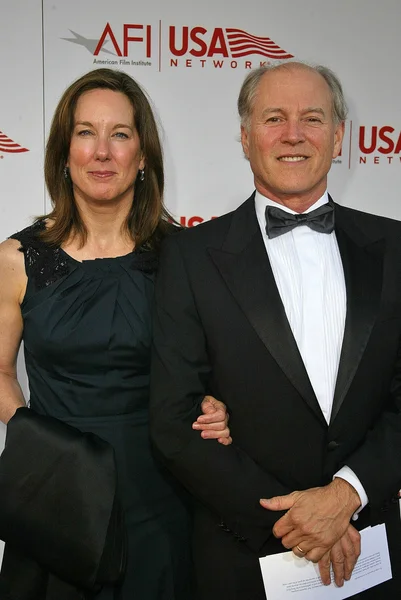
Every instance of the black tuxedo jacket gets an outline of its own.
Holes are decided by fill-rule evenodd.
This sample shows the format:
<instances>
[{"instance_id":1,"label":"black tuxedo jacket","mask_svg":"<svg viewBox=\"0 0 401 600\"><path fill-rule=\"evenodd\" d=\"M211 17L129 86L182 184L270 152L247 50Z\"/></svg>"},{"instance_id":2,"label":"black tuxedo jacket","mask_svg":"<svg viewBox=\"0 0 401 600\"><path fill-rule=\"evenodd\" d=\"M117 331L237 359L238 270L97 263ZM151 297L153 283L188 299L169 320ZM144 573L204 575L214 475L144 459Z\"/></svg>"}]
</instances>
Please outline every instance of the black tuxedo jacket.
<instances>
[{"instance_id":1,"label":"black tuxedo jacket","mask_svg":"<svg viewBox=\"0 0 401 600\"><path fill-rule=\"evenodd\" d=\"M196 498L194 546L201 598L265 599L257 556L285 550L272 534L272 527L281 514L261 509L258 499L327 484L340 467L347 464L358 476L370 500L357 522L358 527L390 520L393 572L401 570L401 525L396 495L401 486L401 223L335 205L336 234L343 264L347 294L346 324L330 425L325 422L298 350L277 289L255 213L253 195L234 212L168 238L164 246L156 288L151 405L151 436L163 460ZM200 403L207 392L227 404L233 443L229 448L203 438L190 426L200 413ZM386 600L392 597L387 589Z\"/></svg>"}]
</instances>

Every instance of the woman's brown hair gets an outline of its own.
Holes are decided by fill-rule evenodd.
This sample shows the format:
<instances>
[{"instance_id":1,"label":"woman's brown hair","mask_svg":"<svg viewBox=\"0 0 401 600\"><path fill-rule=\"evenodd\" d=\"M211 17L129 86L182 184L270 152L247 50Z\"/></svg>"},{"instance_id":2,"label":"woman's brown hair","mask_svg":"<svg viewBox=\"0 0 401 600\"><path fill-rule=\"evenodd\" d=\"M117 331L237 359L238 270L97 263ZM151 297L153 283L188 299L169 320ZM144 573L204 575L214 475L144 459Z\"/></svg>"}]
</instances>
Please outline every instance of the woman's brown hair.
<instances>
[{"instance_id":1,"label":"woman's brown hair","mask_svg":"<svg viewBox=\"0 0 401 600\"><path fill-rule=\"evenodd\" d=\"M82 244L86 241L87 232L76 205L70 178L65 176L65 168L68 158L71 138L74 126L74 116L79 97L87 91L102 88L124 93L133 105L135 123L145 161L145 177L143 181L137 176L134 188L134 199L126 221L126 227L137 247L145 246L151 249L157 248L161 239L170 227L169 221L173 221L163 204L164 178L162 149L154 116L150 103L140 86L127 73L105 68L101 68L89 72L71 84L66 90L60 100L54 114L45 152L45 179L52 203L53 209L45 218L52 220L53 225L42 233L42 240L50 244L59 246L71 236L79 236Z\"/></svg>"}]
</instances>

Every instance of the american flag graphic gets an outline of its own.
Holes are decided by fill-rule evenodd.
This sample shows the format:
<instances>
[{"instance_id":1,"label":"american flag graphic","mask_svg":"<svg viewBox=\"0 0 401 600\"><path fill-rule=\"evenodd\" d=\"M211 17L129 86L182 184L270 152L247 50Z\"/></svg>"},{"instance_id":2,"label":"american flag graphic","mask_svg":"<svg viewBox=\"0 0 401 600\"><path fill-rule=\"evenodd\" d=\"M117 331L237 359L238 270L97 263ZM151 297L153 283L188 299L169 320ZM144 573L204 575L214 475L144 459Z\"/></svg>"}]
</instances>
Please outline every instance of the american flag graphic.
<instances>
[{"instance_id":1,"label":"american flag graphic","mask_svg":"<svg viewBox=\"0 0 401 600\"><path fill-rule=\"evenodd\" d=\"M30 151L28 149L21 146L10 138L0 130L0 152L15 153L20 153Z\"/></svg>"},{"instance_id":2,"label":"american flag graphic","mask_svg":"<svg viewBox=\"0 0 401 600\"><path fill-rule=\"evenodd\" d=\"M237 58L254 54L258 54L270 58L279 60L293 58L293 55L292 55L281 48L272 40L266 37L259 37L252 35L241 29L226 28L226 32L231 52L233 58Z\"/></svg>"}]
</instances>

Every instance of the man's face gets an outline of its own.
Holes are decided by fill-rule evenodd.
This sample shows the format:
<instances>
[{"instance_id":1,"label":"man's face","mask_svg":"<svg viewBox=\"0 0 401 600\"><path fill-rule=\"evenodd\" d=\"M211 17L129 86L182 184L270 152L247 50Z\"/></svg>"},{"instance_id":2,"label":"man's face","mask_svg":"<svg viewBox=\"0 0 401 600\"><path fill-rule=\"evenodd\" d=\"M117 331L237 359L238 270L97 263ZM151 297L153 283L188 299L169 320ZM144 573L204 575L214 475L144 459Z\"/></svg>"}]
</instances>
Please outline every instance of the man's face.
<instances>
[{"instance_id":1,"label":"man's face","mask_svg":"<svg viewBox=\"0 0 401 600\"><path fill-rule=\"evenodd\" d=\"M307 67L296 65L265 73L260 81L256 94L250 122L247 128L241 127L241 138L244 152L250 162L251 168L254 174L255 186L260 193L281 204L291 203L302 206L310 205L322 196L327 186L327 174L331 166L332 159L338 156L344 132L343 124L335 125L333 121L331 94L327 83L321 75Z\"/></svg>"}]
</instances>

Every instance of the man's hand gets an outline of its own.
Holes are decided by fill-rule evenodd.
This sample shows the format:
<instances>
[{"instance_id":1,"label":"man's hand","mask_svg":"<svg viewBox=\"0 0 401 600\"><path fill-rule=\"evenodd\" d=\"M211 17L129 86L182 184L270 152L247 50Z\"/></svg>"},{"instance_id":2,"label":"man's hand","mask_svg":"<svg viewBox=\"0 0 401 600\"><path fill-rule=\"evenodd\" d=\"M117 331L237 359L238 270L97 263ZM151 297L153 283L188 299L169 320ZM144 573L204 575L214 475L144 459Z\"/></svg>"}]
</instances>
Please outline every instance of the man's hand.
<instances>
[{"instance_id":1,"label":"man's hand","mask_svg":"<svg viewBox=\"0 0 401 600\"><path fill-rule=\"evenodd\" d=\"M277 521L273 529L273 534L278 538L282 538L283 546L289 549L294 548L297 556L303 556L314 562L319 562L332 547L343 537L349 526L351 517L360 505L360 498L355 489L347 482L340 478L335 478L329 485L304 491L297 491L285 496L278 496L267 500L265 499L260 500L261 505L268 510L279 511L287 510L286 514Z\"/></svg>"},{"instance_id":2,"label":"man's hand","mask_svg":"<svg viewBox=\"0 0 401 600\"><path fill-rule=\"evenodd\" d=\"M334 545L328 552L326 552L318 564L321 578L324 585L329 585L331 581L330 567L332 564L334 575L334 579L337 586L341 587L346 579L347 582L351 577L353 570L361 551L361 538L359 532L350 524L344 535Z\"/></svg>"},{"instance_id":3,"label":"man's hand","mask_svg":"<svg viewBox=\"0 0 401 600\"><path fill-rule=\"evenodd\" d=\"M225 404L211 396L206 396L202 402L201 407L203 414L199 416L197 420L192 425L193 429L201 431L201 436L205 439L217 439L218 442L224 445L230 445L232 440L228 426L228 422L229 416Z\"/></svg>"}]
</instances>

